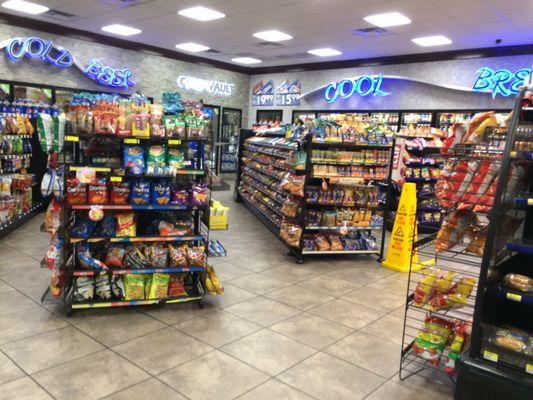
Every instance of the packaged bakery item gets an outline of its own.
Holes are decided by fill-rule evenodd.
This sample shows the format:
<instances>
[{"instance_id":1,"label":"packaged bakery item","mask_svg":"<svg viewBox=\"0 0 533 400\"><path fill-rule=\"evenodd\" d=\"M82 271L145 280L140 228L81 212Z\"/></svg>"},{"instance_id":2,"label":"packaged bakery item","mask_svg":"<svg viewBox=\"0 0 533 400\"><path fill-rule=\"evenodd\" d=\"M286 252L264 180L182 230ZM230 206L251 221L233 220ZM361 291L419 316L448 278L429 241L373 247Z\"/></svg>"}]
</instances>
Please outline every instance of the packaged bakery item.
<instances>
[{"instance_id":1,"label":"packaged bakery item","mask_svg":"<svg viewBox=\"0 0 533 400\"><path fill-rule=\"evenodd\" d=\"M182 268L189 266L188 259L188 247L186 244L179 246L169 245L168 249L169 251L169 263L171 267Z\"/></svg>"},{"instance_id":2,"label":"packaged bakery item","mask_svg":"<svg viewBox=\"0 0 533 400\"><path fill-rule=\"evenodd\" d=\"M436 242L436 251L439 252L449 250L461 242L467 230L470 225L476 224L475 216L470 213L464 213L456 211L447 215L437 235Z\"/></svg>"},{"instance_id":3,"label":"packaged bakery item","mask_svg":"<svg viewBox=\"0 0 533 400\"><path fill-rule=\"evenodd\" d=\"M315 242L317 250L320 251L327 251L331 250L331 246L325 236L321 235L317 235L315 238Z\"/></svg>"},{"instance_id":4,"label":"packaged bakery item","mask_svg":"<svg viewBox=\"0 0 533 400\"><path fill-rule=\"evenodd\" d=\"M503 281L509 288L517 290L526 293L533 292L533 279L527 276L514 273L508 273L503 277Z\"/></svg>"},{"instance_id":5,"label":"packaged bakery item","mask_svg":"<svg viewBox=\"0 0 533 400\"><path fill-rule=\"evenodd\" d=\"M129 300L141 300L145 298L145 279L144 275L140 274L126 274L123 279L124 281L124 299L128 301Z\"/></svg>"},{"instance_id":6,"label":"packaged bakery item","mask_svg":"<svg viewBox=\"0 0 533 400\"><path fill-rule=\"evenodd\" d=\"M110 184L110 198L111 204L122 205L129 204L130 198L130 184L125 182L119 182Z\"/></svg>"},{"instance_id":7,"label":"packaged bakery item","mask_svg":"<svg viewBox=\"0 0 533 400\"><path fill-rule=\"evenodd\" d=\"M130 196L132 205L148 205L150 201L150 182L146 180L137 180L132 183Z\"/></svg>"},{"instance_id":8,"label":"packaged bakery item","mask_svg":"<svg viewBox=\"0 0 533 400\"><path fill-rule=\"evenodd\" d=\"M475 144L481 142L484 136L486 128L491 127L497 127L498 123L494 111L489 111L475 114L471 119L468 124L468 129L462 138L461 143L464 144Z\"/></svg>"},{"instance_id":9,"label":"packaged bakery item","mask_svg":"<svg viewBox=\"0 0 533 400\"><path fill-rule=\"evenodd\" d=\"M72 205L77 204L87 204L87 185L83 183L79 183L75 178L67 178L67 199L68 203Z\"/></svg>"},{"instance_id":10,"label":"packaged bakery item","mask_svg":"<svg viewBox=\"0 0 533 400\"><path fill-rule=\"evenodd\" d=\"M526 332L516 329L508 329L498 328L495 332L490 338L489 341L495 345L513 351L520 353L531 355L532 347L531 349L532 342L531 338Z\"/></svg>"},{"instance_id":11,"label":"packaged bakery item","mask_svg":"<svg viewBox=\"0 0 533 400\"><path fill-rule=\"evenodd\" d=\"M290 193L295 196L304 197L304 193L303 190L304 186L305 176L292 175L288 172L283 178L280 185L281 189Z\"/></svg>"},{"instance_id":12,"label":"packaged bakery item","mask_svg":"<svg viewBox=\"0 0 533 400\"><path fill-rule=\"evenodd\" d=\"M470 335L471 325L469 322L456 322L454 326L452 337L450 341L449 351L447 357L445 368L445 372L449 375L455 375L456 371L456 365L459 355L464 349L469 336Z\"/></svg>"},{"instance_id":13,"label":"packaged bakery item","mask_svg":"<svg viewBox=\"0 0 533 400\"><path fill-rule=\"evenodd\" d=\"M124 264L125 248L122 246L113 244L108 247L107 255L105 260L105 264L109 267L120 268L124 268Z\"/></svg>"},{"instance_id":14,"label":"packaged bakery item","mask_svg":"<svg viewBox=\"0 0 533 400\"><path fill-rule=\"evenodd\" d=\"M330 245L331 245L330 249L333 251L340 251L344 250L344 247L339 237L339 236L334 235L330 235L329 237Z\"/></svg>"},{"instance_id":15,"label":"packaged bakery item","mask_svg":"<svg viewBox=\"0 0 533 400\"><path fill-rule=\"evenodd\" d=\"M412 349L418 356L426 360L433 365L438 365L443 351L452 332L453 324L443 318L427 315L421 329L417 335L413 344Z\"/></svg>"},{"instance_id":16,"label":"packaged bakery item","mask_svg":"<svg viewBox=\"0 0 533 400\"><path fill-rule=\"evenodd\" d=\"M122 213L116 213L116 237L132 237L136 236L136 229L135 214L132 212L126 212Z\"/></svg>"},{"instance_id":17,"label":"packaged bakery item","mask_svg":"<svg viewBox=\"0 0 533 400\"><path fill-rule=\"evenodd\" d=\"M296 199L289 196L285 200L283 204L281 209L281 213L288 217L294 218L297 216L299 207L299 203Z\"/></svg>"},{"instance_id":18,"label":"packaged bakery item","mask_svg":"<svg viewBox=\"0 0 533 400\"><path fill-rule=\"evenodd\" d=\"M295 247L299 247L300 238L302 233L302 230L300 226L287 222L282 222L280 229L280 237L290 246Z\"/></svg>"}]
</instances>

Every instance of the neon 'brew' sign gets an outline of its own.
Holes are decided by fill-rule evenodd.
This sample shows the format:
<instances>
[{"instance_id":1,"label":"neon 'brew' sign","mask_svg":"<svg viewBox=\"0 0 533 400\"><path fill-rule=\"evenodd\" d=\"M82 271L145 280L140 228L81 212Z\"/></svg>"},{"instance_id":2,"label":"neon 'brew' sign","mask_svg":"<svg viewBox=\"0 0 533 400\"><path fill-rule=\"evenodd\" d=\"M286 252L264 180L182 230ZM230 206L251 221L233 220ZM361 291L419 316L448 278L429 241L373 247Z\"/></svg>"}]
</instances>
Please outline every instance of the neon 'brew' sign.
<instances>
[{"instance_id":1,"label":"neon 'brew' sign","mask_svg":"<svg viewBox=\"0 0 533 400\"><path fill-rule=\"evenodd\" d=\"M344 99L349 98L356 94L363 97L371 95L376 96L387 96L390 94L381 90L383 79L382 74L376 75L367 75L356 78L342 80L338 82L332 82L325 88L324 95L326 102L331 103L340 98Z\"/></svg>"},{"instance_id":2,"label":"neon 'brew' sign","mask_svg":"<svg viewBox=\"0 0 533 400\"><path fill-rule=\"evenodd\" d=\"M532 71L531 68L523 68L516 71L514 73L507 69L494 70L488 67L482 67L477 72L477 78L473 86L472 90L476 92L485 92L492 93L492 97L495 98L498 94L506 97L517 94L519 92L519 88L527 83L531 76Z\"/></svg>"},{"instance_id":3,"label":"neon 'brew' sign","mask_svg":"<svg viewBox=\"0 0 533 400\"><path fill-rule=\"evenodd\" d=\"M135 85L130 79L132 75L131 69L127 68L117 69L104 65L101 61L93 59L85 66L78 62L69 50L54 45L52 41L43 39L36 37L29 37L25 38L14 38L0 43L0 49L5 47L6 56L12 61L18 62L23 60L23 58L35 59L39 59L59 68L67 68L73 65L79 69L88 77L102 85L115 88L128 88Z\"/></svg>"}]
</instances>

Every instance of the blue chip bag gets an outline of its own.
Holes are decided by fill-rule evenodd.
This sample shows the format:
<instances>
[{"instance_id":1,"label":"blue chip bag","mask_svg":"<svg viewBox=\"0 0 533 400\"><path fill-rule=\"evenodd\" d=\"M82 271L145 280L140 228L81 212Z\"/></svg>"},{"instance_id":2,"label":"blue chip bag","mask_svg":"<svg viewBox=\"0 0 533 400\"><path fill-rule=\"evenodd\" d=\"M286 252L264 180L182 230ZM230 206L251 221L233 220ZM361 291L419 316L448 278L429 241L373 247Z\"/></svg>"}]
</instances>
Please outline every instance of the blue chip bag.
<instances>
[{"instance_id":1,"label":"blue chip bag","mask_svg":"<svg viewBox=\"0 0 533 400\"><path fill-rule=\"evenodd\" d=\"M112 215L108 215L103 218L103 219L99 224L99 230L98 234L103 237L112 237L116 236L116 228L115 219Z\"/></svg>"},{"instance_id":2,"label":"blue chip bag","mask_svg":"<svg viewBox=\"0 0 533 400\"><path fill-rule=\"evenodd\" d=\"M95 228L96 223L87 218L77 220L73 227L71 231L72 236L77 237L86 238L90 237L93 233L95 229Z\"/></svg>"},{"instance_id":3,"label":"blue chip bag","mask_svg":"<svg viewBox=\"0 0 533 400\"><path fill-rule=\"evenodd\" d=\"M124 146L124 167L130 169L131 173L136 175L143 174L146 166L144 156L144 152L142 146Z\"/></svg>"},{"instance_id":4,"label":"blue chip bag","mask_svg":"<svg viewBox=\"0 0 533 400\"><path fill-rule=\"evenodd\" d=\"M148 205L150 201L150 183L145 180L137 180L132 183L130 197L131 195L131 203L134 205Z\"/></svg>"},{"instance_id":5,"label":"blue chip bag","mask_svg":"<svg viewBox=\"0 0 533 400\"><path fill-rule=\"evenodd\" d=\"M170 185L168 181L164 180L159 180L152 183L151 203L154 205L168 205L170 202L171 194Z\"/></svg>"}]
</instances>

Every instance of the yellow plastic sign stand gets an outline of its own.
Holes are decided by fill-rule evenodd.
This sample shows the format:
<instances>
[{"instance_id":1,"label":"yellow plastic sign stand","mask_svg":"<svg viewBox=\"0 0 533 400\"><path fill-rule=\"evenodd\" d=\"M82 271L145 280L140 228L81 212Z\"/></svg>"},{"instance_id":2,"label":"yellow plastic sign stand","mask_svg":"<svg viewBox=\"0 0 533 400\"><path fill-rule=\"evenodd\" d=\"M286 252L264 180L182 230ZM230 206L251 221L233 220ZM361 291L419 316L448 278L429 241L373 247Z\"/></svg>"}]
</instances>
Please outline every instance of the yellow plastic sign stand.
<instances>
[{"instance_id":1,"label":"yellow plastic sign stand","mask_svg":"<svg viewBox=\"0 0 533 400\"><path fill-rule=\"evenodd\" d=\"M434 260L429 260L420 264L416 250L412 255L412 243L417 240L416 214L417 206L416 183L404 183L401 194L398 208L395 219L386 257L382 264L384 267L401 272L409 272L411 267L413 271L417 271L429 265L434 264Z\"/></svg>"}]
</instances>

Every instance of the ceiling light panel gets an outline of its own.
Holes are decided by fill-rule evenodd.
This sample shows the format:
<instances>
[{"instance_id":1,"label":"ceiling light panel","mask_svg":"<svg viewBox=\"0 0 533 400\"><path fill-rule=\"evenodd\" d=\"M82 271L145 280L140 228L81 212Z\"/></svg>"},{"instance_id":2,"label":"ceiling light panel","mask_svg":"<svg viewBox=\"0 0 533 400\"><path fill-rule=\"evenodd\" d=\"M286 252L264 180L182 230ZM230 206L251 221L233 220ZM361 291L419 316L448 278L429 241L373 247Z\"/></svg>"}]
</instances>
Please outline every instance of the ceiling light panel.
<instances>
[{"instance_id":1,"label":"ceiling light panel","mask_svg":"<svg viewBox=\"0 0 533 400\"><path fill-rule=\"evenodd\" d=\"M142 32L141 30L136 28L124 25L118 24L111 24L113 25L108 25L101 28L102 30L103 31L123 36L130 36L138 34Z\"/></svg>"},{"instance_id":2,"label":"ceiling light panel","mask_svg":"<svg viewBox=\"0 0 533 400\"><path fill-rule=\"evenodd\" d=\"M178 49L190 52L200 52L209 50L209 47L199 44L193 42L189 42L187 43L183 43L175 45Z\"/></svg>"},{"instance_id":3,"label":"ceiling light panel","mask_svg":"<svg viewBox=\"0 0 533 400\"><path fill-rule=\"evenodd\" d=\"M204 22L224 18L225 14L212 9L207 8L202 6L197 6L178 11L178 14L189 18Z\"/></svg>"},{"instance_id":4,"label":"ceiling light panel","mask_svg":"<svg viewBox=\"0 0 533 400\"><path fill-rule=\"evenodd\" d=\"M17 11L34 15L41 14L50 10L48 7L38 4L22 0L9 0L2 3L1 6L5 8Z\"/></svg>"},{"instance_id":5,"label":"ceiling light panel","mask_svg":"<svg viewBox=\"0 0 533 400\"><path fill-rule=\"evenodd\" d=\"M333 56L340 55L343 53L339 51L331 48L320 48L318 49L309 50L308 53L314 55L322 57L328 57Z\"/></svg>"},{"instance_id":6,"label":"ceiling light panel","mask_svg":"<svg viewBox=\"0 0 533 400\"><path fill-rule=\"evenodd\" d=\"M435 46L447 45L452 43L452 40L442 35L434 35L436 36L431 36L415 38L411 39L413 40L411 41L420 46L426 47Z\"/></svg>"},{"instance_id":7,"label":"ceiling light panel","mask_svg":"<svg viewBox=\"0 0 533 400\"><path fill-rule=\"evenodd\" d=\"M255 64L263 62L261 60L250 57L238 57L236 58L232 58L232 61L237 63L246 64Z\"/></svg>"},{"instance_id":8,"label":"ceiling light panel","mask_svg":"<svg viewBox=\"0 0 533 400\"><path fill-rule=\"evenodd\" d=\"M386 13L368 16L363 19L372 24L382 28L387 27L403 25L411 23L411 19L397 12L389 12L391 13Z\"/></svg>"},{"instance_id":9,"label":"ceiling light panel","mask_svg":"<svg viewBox=\"0 0 533 400\"><path fill-rule=\"evenodd\" d=\"M267 31L257 32L252 35L257 38L265 41L274 42L289 40L293 38L292 36L283 32L276 30L269 30Z\"/></svg>"}]
</instances>

